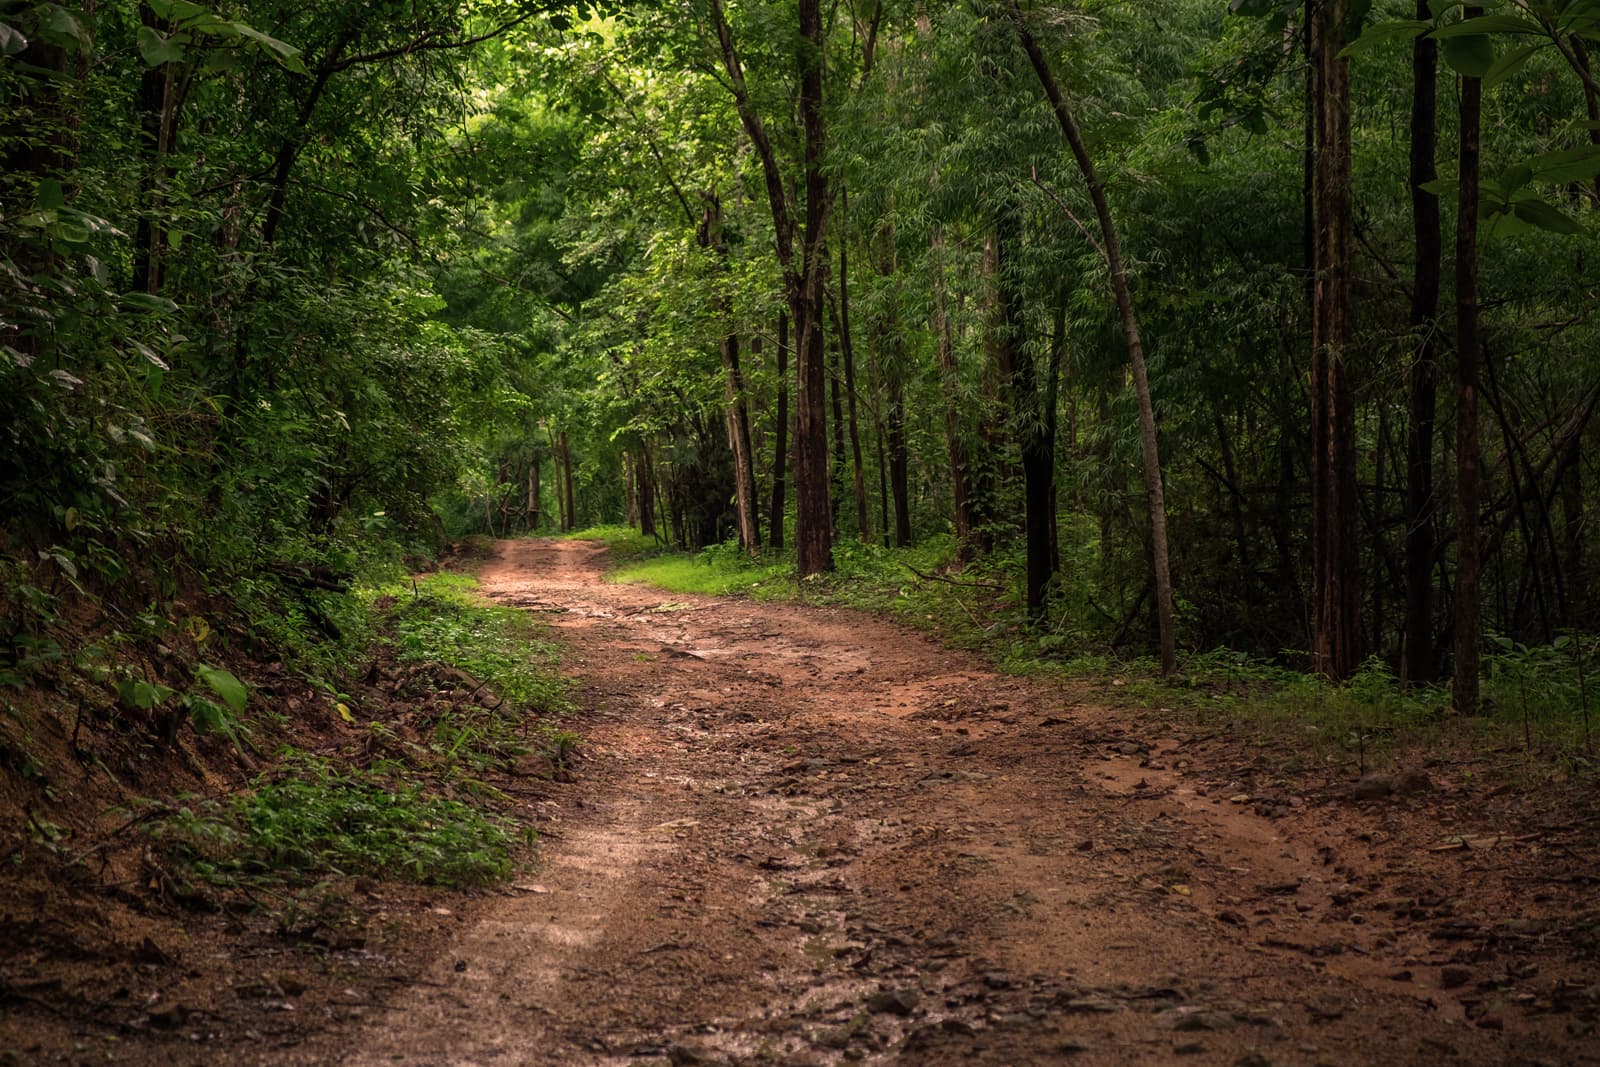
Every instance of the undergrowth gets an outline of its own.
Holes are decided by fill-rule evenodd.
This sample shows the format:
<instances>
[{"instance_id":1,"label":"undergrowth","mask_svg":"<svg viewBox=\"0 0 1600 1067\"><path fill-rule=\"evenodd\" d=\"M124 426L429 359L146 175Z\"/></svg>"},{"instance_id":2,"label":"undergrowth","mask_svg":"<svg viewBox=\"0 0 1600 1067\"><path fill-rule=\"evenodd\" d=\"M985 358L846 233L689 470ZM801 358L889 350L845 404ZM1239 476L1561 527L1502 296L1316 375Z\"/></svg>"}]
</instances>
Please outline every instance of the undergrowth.
<instances>
[{"instance_id":1,"label":"undergrowth","mask_svg":"<svg viewBox=\"0 0 1600 1067\"><path fill-rule=\"evenodd\" d=\"M517 840L533 841L530 827L518 822L506 795L488 779L529 753L543 754L551 768L561 768L578 739L560 720L574 705L555 669L558 655L526 612L487 603L474 595L474 578L441 572L418 580L357 589L352 596L370 616L368 631L375 635L367 651L380 685L363 687L352 681L333 682L326 691L332 712L347 723L350 733L334 751L311 753L292 748L232 800L192 801L147 821L147 834L182 880L216 886L278 882L295 885L326 875L370 875L454 887L484 886L510 877Z\"/></svg>"},{"instance_id":2,"label":"undergrowth","mask_svg":"<svg viewBox=\"0 0 1600 1067\"><path fill-rule=\"evenodd\" d=\"M218 885L328 874L369 875L456 887L490 885L511 875L513 830L507 821L460 801L431 794L401 766L382 766L367 770L337 766L329 760L293 751L278 770L258 781L250 792L229 802L213 801L182 808L152 825L151 838L194 877Z\"/></svg>"}]
</instances>

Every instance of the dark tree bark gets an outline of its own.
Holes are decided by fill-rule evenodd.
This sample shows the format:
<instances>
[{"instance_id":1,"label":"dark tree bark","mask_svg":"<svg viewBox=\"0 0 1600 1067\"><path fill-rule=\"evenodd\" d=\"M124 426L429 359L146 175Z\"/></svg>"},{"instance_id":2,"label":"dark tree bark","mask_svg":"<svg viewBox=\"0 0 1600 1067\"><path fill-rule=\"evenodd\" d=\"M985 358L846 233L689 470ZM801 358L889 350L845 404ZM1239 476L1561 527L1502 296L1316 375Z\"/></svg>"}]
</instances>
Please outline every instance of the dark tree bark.
<instances>
[{"instance_id":1,"label":"dark tree bark","mask_svg":"<svg viewBox=\"0 0 1600 1067\"><path fill-rule=\"evenodd\" d=\"M771 500L769 515L769 539L773 548L781 549L784 545L786 471L788 467L789 396L788 383L788 359L789 335L787 314L780 312L777 325L776 365L777 393L774 454L773 458Z\"/></svg>"},{"instance_id":2,"label":"dark tree bark","mask_svg":"<svg viewBox=\"0 0 1600 1067\"><path fill-rule=\"evenodd\" d=\"M1354 399L1345 362L1353 335L1352 291L1353 216L1349 114L1349 73L1347 60L1342 57L1347 0L1323 0L1311 25L1311 53L1316 73L1315 207L1316 211L1313 344L1311 384L1313 458L1312 475L1313 608L1312 657L1315 672L1337 681L1348 677L1359 663L1359 561L1356 539L1357 519Z\"/></svg>"},{"instance_id":3,"label":"dark tree bark","mask_svg":"<svg viewBox=\"0 0 1600 1067\"><path fill-rule=\"evenodd\" d=\"M888 409L887 413L890 487L894 505L895 547L908 547L912 541L909 493L909 455L903 387L897 373L892 373L888 383Z\"/></svg>"},{"instance_id":4,"label":"dark tree bark","mask_svg":"<svg viewBox=\"0 0 1600 1067\"><path fill-rule=\"evenodd\" d=\"M828 376L828 380L832 411L832 448L830 472L830 509L834 522L834 533L838 532L838 524L842 511L842 499L847 469L845 449L845 422L839 369L836 365ZM833 346L836 360L841 360L837 346Z\"/></svg>"},{"instance_id":5,"label":"dark tree bark","mask_svg":"<svg viewBox=\"0 0 1600 1067\"><path fill-rule=\"evenodd\" d=\"M564 530L569 532L576 528L576 517L572 462L567 433L563 430L560 436L560 451L562 483L561 487L564 497Z\"/></svg>"},{"instance_id":6,"label":"dark tree bark","mask_svg":"<svg viewBox=\"0 0 1600 1067\"><path fill-rule=\"evenodd\" d=\"M1080 131L1062 95L1047 60L1027 26L1017 0L1010 0L1010 7L1021 42L1040 81L1094 204L1119 317L1133 375L1140 416L1140 434L1152 544L1151 561L1156 598L1158 636L1163 673L1170 674L1176 669L1176 642L1165 503L1156 425L1143 348L1120 243L1103 184Z\"/></svg>"},{"instance_id":7,"label":"dark tree bark","mask_svg":"<svg viewBox=\"0 0 1600 1067\"><path fill-rule=\"evenodd\" d=\"M1434 561L1434 517L1433 454L1437 384L1436 343L1442 250L1439 198L1421 187L1436 177L1437 125L1437 41L1420 34L1413 45L1413 91L1410 124L1410 175L1414 236L1415 262L1410 321L1414 350L1409 379L1409 414L1405 511L1406 607L1400 666L1401 681L1430 681L1434 675L1433 648L1432 573ZM1417 0L1417 19L1431 18L1428 0Z\"/></svg>"},{"instance_id":8,"label":"dark tree bark","mask_svg":"<svg viewBox=\"0 0 1600 1067\"><path fill-rule=\"evenodd\" d=\"M641 534L645 536L657 537L657 495L658 491L654 468L654 463L648 441L641 440L640 445L639 461L635 464L636 496L639 506L639 523Z\"/></svg>"},{"instance_id":9,"label":"dark tree bark","mask_svg":"<svg viewBox=\"0 0 1600 1067\"><path fill-rule=\"evenodd\" d=\"M1462 75L1459 92L1459 183L1455 265L1456 333L1456 496L1457 567L1454 604L1452 704L1458 714L1476 713L1479 705L1479 648L1481 577L1479 530L1480 483L1478 425L1478 390L1479 329L1477 240L1481 122L1481 80ZM1466 7L1463 16L1470 18L1483 13L1481 8Z\"/></svg>"}]
</instances>

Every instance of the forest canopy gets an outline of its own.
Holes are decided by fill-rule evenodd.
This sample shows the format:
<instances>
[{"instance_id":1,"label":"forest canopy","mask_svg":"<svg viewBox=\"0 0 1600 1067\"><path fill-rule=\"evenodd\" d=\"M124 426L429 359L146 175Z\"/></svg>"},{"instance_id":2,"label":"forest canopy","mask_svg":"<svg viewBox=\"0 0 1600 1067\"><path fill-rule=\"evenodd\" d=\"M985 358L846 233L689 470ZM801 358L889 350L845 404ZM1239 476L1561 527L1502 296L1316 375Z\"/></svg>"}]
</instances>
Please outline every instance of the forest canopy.
<instances>
[{"instance_id":1,"label":"forest canopy","mask_svg":"<svg viewBox=\"0 0 1600 1067\"><path fill-rule=\"evenodd\" d=\"M13 665L24 662L67 597L157 603L194 575L249 602L266 576L331 581L474 534L514 536L620 521L687 550L730 543L823 573L837 553L940 544L943 565L998 580L1021 616L1066 647L1159 657L1226 647L1343 679L1371 660L1408 683L1453 675L1456 707L1476 709L1479 649L1587 641L1600 623L1593 526L1600 377L1595 222L1600 201L1600 0L1179 0L1159 5L1110 3L697 0L576 6L508 0L143 0L136 4L4 2L0 4L0 586Z\"/></svg>"}]
</instances>

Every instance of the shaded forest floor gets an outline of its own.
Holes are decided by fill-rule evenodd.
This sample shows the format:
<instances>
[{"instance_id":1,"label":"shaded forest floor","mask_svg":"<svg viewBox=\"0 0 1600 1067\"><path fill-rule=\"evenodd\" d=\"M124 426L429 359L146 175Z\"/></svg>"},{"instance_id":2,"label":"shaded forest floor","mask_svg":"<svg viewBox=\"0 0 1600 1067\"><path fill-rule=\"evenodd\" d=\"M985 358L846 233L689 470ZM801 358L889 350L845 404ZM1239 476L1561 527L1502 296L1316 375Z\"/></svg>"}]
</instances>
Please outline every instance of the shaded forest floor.
<instances>
[{"instance_id":1,"label":"shaded forest floor","mask_svg":"<svg viewBox=\"0 0 1600 1067\"><path fill-rule=\"evenodd\" d=\"M368 881L340 902L361 934L308 947L271 946L224 917L199 917L182 954L122 932L127 948L119 997L96 1005L75 994L71 939L37 948L32 988L10 973L0 1045L14 1056L139 1063L830 1063L844 1061L1291 1064L1600 1062L1600 826L1591 793L1490 781L1465 764L1404 753L1394 775L1361 783L1309 768L1296 752L1157 710L1108 709L1087 690L1010 676L887 621L848 610L686 596L602 582L603 550L584 541L503 541L480 575L485 593L548 619L566 645L584 710L573 726L587 737L568 782L543 782L525 796L543 838L537 864L504 891L445 895Z\"/></svg>"}]
</instances>

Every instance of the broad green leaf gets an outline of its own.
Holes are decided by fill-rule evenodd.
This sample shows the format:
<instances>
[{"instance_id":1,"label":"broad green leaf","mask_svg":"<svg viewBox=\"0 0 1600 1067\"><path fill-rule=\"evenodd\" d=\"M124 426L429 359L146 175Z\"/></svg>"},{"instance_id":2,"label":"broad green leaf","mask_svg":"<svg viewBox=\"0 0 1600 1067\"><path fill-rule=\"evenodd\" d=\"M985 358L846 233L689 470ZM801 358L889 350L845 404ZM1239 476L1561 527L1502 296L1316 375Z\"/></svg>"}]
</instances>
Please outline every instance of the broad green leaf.
<instances>
[{"instance_id":1,"label":"broad green leaf","mask_svg":"<svg viewBox=\"0 0 1600 1067\"><path fill-rule=\"evenodd\" d=\"M1507 196L1526 185L1533 178L1533 167L1527 163L1519 163L1507 168L1500 176L1499 183L1502 190Z\"/></svg>"},{"instance_id":2,"label":"broad green leaf","mask_svg":"<svg viewBox=\"0 0 1600 1067\"><path fill-rule=\"evenodd\" d=\"M238 715L244 712L248 699L248 691L244 684L233 674L226 670L203 664L197 667L197 676Z\"/></svg>"},{"instance_id":3,"label":"broad green leaf","mask_svg":"<svg viewBox=\"0 0 1600 1067\"><path fill-rule=\"evenodd\" d=\"M7 24L0 22L0 55L18 55L27 48L27 38L22 32Z\"/></svg>"},{"instance_id":4,"label":"broad green leaf","mask_svg":"<svg viewBox=\"0 0 1600 1067\"><path fill-rule=\"evenodd\" d=\"M1479 33L1469 36L1453 36L1443 41L1442 56L1450 67L1464 76L1482 78L1494 65L1494 48L1490 38Z\"/></svg>"},{"instance_id":5,"label":"broad green leaf","mask_svg":"<svg viewBox=\"0 0 1600 1067\"><path fill-rule=\"evenodd\" d=\"M1600 175L1600 146L1588 145L1582 147L1544 154L1530 161L1536 179L1543 182L1562 183L1589 181Z\"/></svg>"},{"instance_id":6,"label":"broad green leaf","mask_svg":"<svg viewBox=\"0 0 1600 1067\"><path fill-rule=\"evenodd\" d=\"M157 16L174 23L180 23L215 16L204 7L189 0L148 0L151 8Z\"/></svg>"},{"instance_id":7,"label":"broad green leaf","mask_svg":"<svg viewBox=\"0 0 1600 1067\"><path fill-rule=\"evenodd\" d=\"M179 62L185 57L185 50L181 42L172 37L167 37L151 27L140 26L137 37L138 48L146 65L152 67L174 62Z\"/></svg>"},{"instance_id":8,"label":"broad green leaf","mask_svg":"<svg viewBox=\"0 0 1600 1067\"><path fill-rule=\"evenodd\" d=\"M1429 22L1418 20L1392 20L1371 25L1357 38L1346 45L1341 54L1345 56L1349 56L1362 53L1394 40L1412 40L1428 30L1432 26Z\"/></svg>"},{"instance_id":9,"label":"broad green leaf","mask_svg":"<svg viewBox=\"0 0 1600 1067\"><path fill-rule=\"evenodd\" d=\"M1484 15L1452 24L1434 31L1433 37L1443 40L1487 34L1527 34L1542 35L1543 31L1537 24L1516 16L1504 15Z\"/></svg>"},{"instance_id":10,"label":"broad green leaf","mask_svg":"<svg viewBox=\"0 0 1600 1067\"><path fill-rule=\"evenodd\" d=\"M261 32L242 22L230 23L240 35L257 43L270 55L287 69L299 74L310 74L301 57L301 50L295 47Z\"/></svg>"},{"instance_id":11,"label":"broad green leaf","mask_svg":"<svg viewBox=\"0 0 1600 1067\"><path fill-rule=\"evenodd\" d=\"M163 703L174 694L175 690L166 686L147 682L141 679L125 679L118 683L118 697L128 707L149 711Z\"/></svg>"},{"instance_id":12,"label":"broad green leaf","mask_svg":"<svg viewBox=\"0 0 1600 1067\"><path fill-rule=\"evenodd\" d=\"M1420 190L1438 196L1454 195L1458 185L1457 178L1436 178L1420 185Z\"/></svg>"},{"instance_id":13,"label":"broad green leaf","mask_svg":"<svg viewBox=\"0 0 1600 1067\"><path fill-rule=\"evenodd\" d=\"M1519 219L1541 229L1562 234L1575 234L1583 231L1578 222L1552 205L1540 200L1526 200L1515 203L1514 212Z\"/></svg>"},{"instance_id":14,"label":"broad green leaf","mask_svg":"<svg viewBox=\"0 0 1600 1067\"><path fill-rule=\"evenodd\" d=\"M1483 88L1490 89L1496 87L1522 67L1533 54L1548 46L1548 41L1536 44L1521 46L1499 57L1483 77Z\"/></svg>"},{"instance_id":15,"label":"broad green leaf","mask_svg":"<svg viewBox=\"0 0 1600 1067\"><path fill-rule=\"evenodd\" d=\"M78 14L55 4L43 4L40 9L44 17L39 24L39 34L54 44L88 50L92 45L92 37Z\"/></svg>"}]
</instances>

